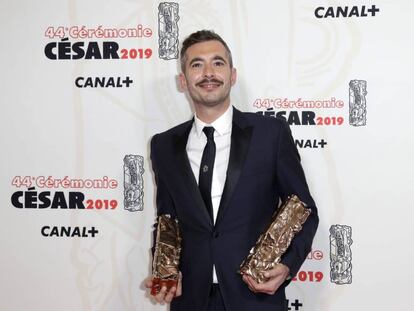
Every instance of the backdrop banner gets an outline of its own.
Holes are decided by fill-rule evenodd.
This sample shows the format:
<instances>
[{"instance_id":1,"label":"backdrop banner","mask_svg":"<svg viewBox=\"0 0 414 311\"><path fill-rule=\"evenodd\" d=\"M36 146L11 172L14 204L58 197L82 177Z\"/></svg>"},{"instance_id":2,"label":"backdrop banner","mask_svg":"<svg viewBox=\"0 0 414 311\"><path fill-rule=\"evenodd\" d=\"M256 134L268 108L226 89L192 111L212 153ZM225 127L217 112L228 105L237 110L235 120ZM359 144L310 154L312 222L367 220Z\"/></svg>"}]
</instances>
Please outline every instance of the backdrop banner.
<instances>
[{"instance_id":1,"label":"backdrop banner","mask_svg":"<svg viewBox=\"0 0 414 311\"><path fill-rule=\"evenodd\" d=\"M196 30L210 29L221 35L231 48L238 79L231 92L231 102L238 109L285 119L289 123L300 154L311 192L319 209L320 222L311 253L287 289L288 310L310 311L385 310L412 310L411 292L414 276L411 263L414 252L409 239L414 235L412 194L414 190L414 134L412 124L414 106L410 100L414 85L413 0L329 1L325 0L245 1L193 0L169 2L146 0L32 1L28 0L4 1L0 4L1 37L0 196L0 310L168 310L167 306L153 304L145 288L144 280L151 272L150 251L155 211L155 184L149 156L149 143L152 136L191 118L192 110L188 98L177 83L179 49L184 38Z\"/></svg>"}]
</instances>

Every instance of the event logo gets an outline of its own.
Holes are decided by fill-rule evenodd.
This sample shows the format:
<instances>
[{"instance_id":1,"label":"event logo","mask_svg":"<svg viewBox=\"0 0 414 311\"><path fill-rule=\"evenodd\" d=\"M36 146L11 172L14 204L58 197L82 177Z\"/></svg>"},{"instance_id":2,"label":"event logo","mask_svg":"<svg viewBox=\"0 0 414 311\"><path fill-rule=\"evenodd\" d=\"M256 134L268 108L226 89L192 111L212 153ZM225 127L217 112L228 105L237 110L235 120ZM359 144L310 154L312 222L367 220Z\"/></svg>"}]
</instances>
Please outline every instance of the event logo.
<instances>
[{"instance_id":1,"label":"event logo","mask_svg":"<svg viewBox=\"0 0 414 311\"><path fill-rule=\"evenodd\" d=\"M325 145L329 144L323 139L295 139L294 141L297 148L325 148Z\"/></svg>"},{"instance_id":2,"label":"event logo","mask_svg":"<svg viewBox=\"0 0 414 311\"><path fill-rule=\"evenodd\" d=\"M158 7L158 14L159 36L159 58L166 60L177 59L178 57L178 46L179 42L178 37L178 26L179 14L178 16L179 7L178 3L170 2L161 2Z\"/></svg>"},{"instance_id":3,"label":"event logo","mask_svg":"<svg viewBox=\"0 0 414 311\"><path fill-rule=\"evenodd\" d=\"M339 126L344 124L344 118L340 115L335 114L329 115L319 115L313 110L320 110L335 111L344 107L344 101L332 97L331 99L323 100L308 100L300 98L296 100L290 100L286 98L259 98L254 101L253 106L258 109L262 109L265 108L266 110L257 111L257 114L285 119L289 125L306 125L329 126Z\"/></svg>"},{"instance_id":4,"label":"event logo","mask_svg":"<svg viewBox=\"0 0 414 311\"><path fill-rule=\"evenodd\" d=\"M143 199L144 194L143 191L143 185L144 187L143 179L144 167L143 169L144 162L144 158L139 155L126 155L123 160L124 164L124 208L127 210L132 212L137 211L142 211L144 206Z\"/></svg>"},{"instance_id":5,"label":"event logo","mask_svg":"<svg viewBox=\"0 0 414 311\"><path fill-rule=\"evenodd\" d=\"M296 299L293 301L286 299L286 310L299 311L303 307L303 303L300 300Z\"/></svg>"},{"instance_id":6,"label":"event logo","mask_svg":"<svg viewBox=\"0 0 414 311\"><path fill-rule=\"evenodd\" d=\"M133 82L133 80L128 76L124 77L126 78L118 77L77 77L75 80L75 85L79 88L89 88L87 87L94 88L100 87L107 88L111 87L116 88L129 87Z\"/></svg>"},{"instance_id":7,"label":"event logo","mask_svg":"<svg viewBox=\"0 0 414 311\"><path fill-rule=\"evenodd\" d=\"M91 198L86 196L84 192L80 191L73 191L73 189L95 189L105 190L116 189L118 186L118 182L105 176L100 179L88 179L70 178L66 176L63 178L55 178L51 176L15 176L12 180L11 185L17 188L28 187L25 191L21 190L15 191L11 196L11 202L14 207L20 209L60 209L64 210L68 209L77 210L115 210L119 202L115 199ZM35 188L46 189L46 191L39 191ZM64 189L67 191L57 191L57 189ZM65 189L72 189L68 191Z\"/></svg>"},{"instance_id":8,"label":"event logo","mask_svg":"<svg viewBox=\"0 0 414 311\"><path fill-rule=\"evenodd\" d=\"M60 226L62 227L56 226L44 226L41 228L41 232L42 236L47 237L94 237L100 232L93 226L90 228L86 227L72 226Z\"/></svg>"},{"instance_id":9,"label":"event logo","mask_svg":"<svg viewBox=\"0 0 414 311\"><path fill-rule=\"evenodd\" d=\"M363 5L361 6L355 6L349 7L351 6L326 7L328 8L322 7L317 7L314 12L316 18L338 18L345 17L343 18L356 17L369 17L369 16L373 17L381 10L374 5L368 6Z\"/></svg>"},{"instance_id":10,"label":"event logo","mask_svg":"<svg viewBox=\"0 0 414 311\"><path fill-rule=\"evenodd\" d=\"M129 38L140 38L144 39L151 38L152 34L152 30L140 24L136 27L132 28L104 28L101 26L88 28L84 26L72 26L68 27L60 26L49 26L46 30L44 36L52 41L46 44L44 48L44 53L47 58L51 60L78 60L82 59L93 60L124 59L122 60L142 60L151 58L152 54L152 49L144 46L132 47L123 47L120 39ZM98 41L84 41L81 39L95 39Z\"/></svg>"},{"instance_id":11,"label":"event logo","mask_svg":"<svg viewBox=\"0 0 414 311\"><path fill-rule=\"evenodd\" d=\"M96 179L82 178L71 178L65 175L62 179L51 176L14 176L10 184L18 189L12 193L10 200L12 205L16 208L22 211L46 211L50 210L59 211L66 214L70 211L98 211L103 212L111 210L116 210L118 203L117 199L105 196L104 198L96 196L98 194L97 190L105 192L118 188L118 181L105 176ZM57 226L45 225L40 228L40 232L43 237L94 238L99 232L95 227L63 226ZM95 190L93 196L84 193L89 189Z\"/></svg>"},{"instance_id":12,"label":"event logo","mask_svg":"<svg viewBox=\"0 0 414 311\"><path fill-rule=\"evenodd\" d=\"M348 284L352 284L352 254L350 246L353 242L351 238L352 230L350 226L344 225L332 225L330 228L330 272L331 282L339 285Z\"/></svg>"},{"instance_id":13,"label":"event logo","mask_svg":"<svg viewBox=\"0 0 414 311\"><path fill-rule=\"evenodd\" d=\"M366 126L366 115L367 113L366 108L367 82L363 80L351 80L349 84L349 124L355 126Z\"/></svg>"},{"instance_id":14,"label":"event logo","mask_svg":"<svg viewBox=\"0 0 414 311\"><path fill-rule=\"evenodd\" d=\"M304 99L300 98L296 99L280 98L258 98L254 100L253 105L256 109L260 109L256 113L266 116L284 119L289 125L312 126L343 126L344 124L343 109L345 105L344 101L333 97L329 99ZM328 142L323 138L308 138L304 139L295 139L295 144L297 148L301 148L324 149Z\"/></svg>"}]
</instances>

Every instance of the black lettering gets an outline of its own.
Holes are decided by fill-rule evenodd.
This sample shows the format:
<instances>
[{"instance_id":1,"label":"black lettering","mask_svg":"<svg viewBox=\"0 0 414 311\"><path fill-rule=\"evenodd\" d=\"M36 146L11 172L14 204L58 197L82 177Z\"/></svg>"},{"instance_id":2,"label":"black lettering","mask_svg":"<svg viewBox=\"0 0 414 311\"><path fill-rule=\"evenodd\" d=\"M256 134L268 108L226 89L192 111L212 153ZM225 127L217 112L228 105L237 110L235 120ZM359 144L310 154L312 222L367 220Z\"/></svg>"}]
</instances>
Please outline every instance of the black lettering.
<instances>
[{"instance_id":1,"label":"black lettering","mask_svg":"<svg viewBox=\"0 0 414 311\"><path fill-rule=\"evenodd\" d=\"M50 236L59 236L59 234L58 227L54 226L51 231L49 235Z\"/></svg>"},{"instance_id":2,"label":"black lettering","mask_svg":"<svg viewBox=\"0 0 414 311\"><path fill-rule=\"evenodd\" d=\"M51 208L61 208L68 209L65 197L63 192L59 191L55 193L51 206Z\"/></svg>"},{"instance_id":3,"label":"black lettering","mask_svg":"<svg viewBox=\"0 0 414 311\"><path fill-rule=\"evenodd\" d=\"M46 231L47 230L51 228L48 226L43 226L41 230L41 234L46 237L49 235L47 234Z\"/></svg>"},{"instance_id":4,"label":"black lettering","mask_svg":"<svg viewBox=\"0 0 414 311\"><path fill-rule=\"evenodd\" d=\"M323 139L321 139L319 143L318 141L318 143L321 147L322 148L326 147L324 146L327 145L327 142Z\"/></svg>"},{"instance_id":5,"label":"black lettering","mask_svg":"<svg viewBox=\"0 0 414 311\"><path fill-rule=\"evenodd\" d=\"M85 57L87 59L93 59L91 58L97 59L101 59L102 57L100 51L99 46L97 42L90 42L87 49Z\"/></svg>"},{"instance_id":6,"label":"black lettering","mask_svg":"<svg viewBox=\"0 0 414 311\"><path fill-rule=\"evenodd\" d=\"M296 139L295 142L296 147L302 148L303 147L303 143L305 141L302 139L300 140Z\"/></svg>"},{"instance_id":7,"label":"black lettering","mask_svg":"<svg viewBox=\"0 0 414 311\"><path fill-rule=\"evenodd\" d=\"M316 115L315 112L311 111L303 111L302 114L302 124L305 125L315 125L315 119Z\"/></svg>"},{"instance_id":8,"label":"black lettering","mask_svg":"<svg viewBox=\"0 0 414 311\"><path fill-rule=\"evenodd\" d=\"M129 84L132 84L133 82L132 78L131 80L129 76L127 76L126 79L125 78L122 82L126 84L126 87L129 87Z\"/></svg>"},{"instance_id":9,"label":"black lettering","mask_svg":"<svg viewBox=\"0 0 414 311\"><path fill-rule=\"evenodd\" d=\"M75 227L73 231L72 232L71 237L78 236L76 237L81 237L81 236L80 232L79 227Z\"/></svg>"},{"instance_id":10,"label":"black lettering","mask_svg":"<svg viewBox=\"0 0 414 311\"><path fill-rule=\"evenodd\" d=\"M364 4L362 7L360 16L363 17L367 17L368 16L365 10L365 9L366 8Z\"/></svg>"},{"instance_id":11,"label":"black lettering","mask_svg":"<svg viewBox=\"0 0 414 311\"><path fill-rule=\"evenodd\" d=\"M84 42L77 42L72 45L72 51L75 53L72 55L72 59L80 59L84 57L85 53L84 48L83 50Z\"/></svg>"},{"instance_id":12,"label":"black lettering","mask_svg":"<svg viewBox=\"0 0 414 311\"><path fill-rule=\"evenodd\" d=\"M341 15L343 17L347 17L348 15L348 8L347 6L345 7L337 7L336 17L339 17Z\"/></svg>"},{"instance_id":13,"label":"black lettering","mask_svg":"<svg viewBox=\"0 0 414 311\"><path fill-rule=\"evenodd\" d=\"M99 85L100 87L104 87L105 85L105 77L101 78L97 77L95 79L95 85L93 86L97 87Z\"/></svg>"},{"instance_id":14,"label":"black lettering","mask_svg":"<svg viewBox=\"0 0 414 311\"><path fill-rule=\"evenodd\" d=\"M295 124L293 125L299 125L301 124L299 116L297 111L294 111L290 112L290 113L287 121L289 125Z\"/></svg>"},{"instance_id":15,"label":"black lettering","mask_svg":"<svg viewBox=\"0 0 414 311\"><path fill-rule=\"evenodd\" d=\"M78 77L77 79L76 77L75 84L76 86L80 88L84 87L82 85L82 84L79 83L79 81L83 81L85 79L82 77Z\"/></svg>"},{"instance_id":16,"label":"black lettering","mask_svg":"<svg viewBox=\"0 0 414 311\"><path fill-rule=\"evenodd\" d=\"M85 207L83 203L84 199L85 198L83 193L81 192L69 192L69 209L85 209Z\"/></svg>"},{"instance_id":17,"label":"black lettering","mask_svg":"<svg viewBox=\"0 0 414 311\"><path fill-rule=\"evenodd\" d=\"M36 189L33 187L28 189L30 190L28 191L26 191L25 194L24 207L27 208L37 208L37 192L35 191L29 191Z\"/></svg>"},{"instance_id":18,"label":"black lettering","mask_svg":"<svg viewBox=\"0 0 414 311\"><path fill-rule=\"evenodd\" d=\"M324 9L323 7L319 7L315 9L315 16L318 18L323 18L323 14L322 16L319 12L324 10Z\"/></svg>"},{"instance_id":19,"label":"black lettering","mask_svg":"<svg viewBox=\"0 0 414 311\"><path fill-rule=\"evenodd\" d=\"M324 17L326 18L329 17L334 17L335 15L334 16L334 11L333 7L328 7L328 9L327 9Z\"/></svg>"},{"instance_id":20,"label":"black lettering","mask_svg":"<svg viewBox=\"0 0 414 311\"><path fill-rule=\"evenodd\" d=\"M58 45L58 58L61 59L70 59L71 57L71 43L66 41L64 42L59 42Z\"/></svg>"},{"instance_id":21,"label":"black lettering","mask_svg":"<svg viewBox=\"0 0 414 311\"><path fill-rule=\"evenodd\" d=\"M95 237L95 233L96 235L99 231L94 228L96 227L92 227L89 231L88 229L88 233L90 233L92 237Z\"/></svg>"},{"instance_id":22,"label":"black lettering","mask_svg":"<svg viewBox=\"0 0 414 311\"><path fill-rule=\"evenodd\" d=\"M58 59L57 58L56 54L53 51L57 44L56 42L49 42L45 47L44 52L47 58L54 60Z\"/></svg>"},{"instance_id":23,"label":"black lettering","mask_svg":"<svg viewBox=\"0 0 414 311\"><path fill-rule=\"evenodd\" d=\"M71 231L71 227L69 226L67 227L61 227L61 231L60 236L63 236L70 237Z\"/></svg>"},{"instance_id":24,"label":"black lettering","mask_svg":"<svg viewBox=\"0 0 414 311\"><path fill-rule=\"evenodd\" d=\"M106 85L106 87L112 86L110 87L115 87L114 78L112 77L110 77L107 82Z\"/></svg>"},{"instance_id":25,"label":"black lettering","mask_svg":"<svg viewBox=\"0 0 414 311\"><path fill-rule=\"evenodd\" d=\"M358 7L357 6L353 6L350 13L348 17L350 17L354 16L359 17Z\"/></svg>"},{"instance_id":26,"label":"black lettering","mask_svg":"<svg viewBox=\"0 0 414 311\"><path fill-rule=\"evenodd\" d=\"M13 193L11 197L11 202L14 207L18 208L22 208L24 207L22 203L21 203L19 199L23 196L23 191L17 191Z\"/></svg>"},{"instance_id":27,"label":"black lettering","mask_svg":"<svg viewBox=\"0 0 414 311\"><path fill-rule=\"evenodd\" d=\"M48 191L43 191L45 192L40 192L38 198L41 203L41 204L38 205L38 208L46 208L50 206L51 202L49 198L50 194L50 192Z\"/></svg>"},{"instance_id":28,"label":"black lettering","mask_svg":"<svg viewBox=\"0 0 414 311\"><path fill-rule=\"evenodd\" d=\"M91 77L88 77L86 80L85 85L84 83L84 87L93 87L93 82Z\"/></svg>"},{"instance_id":29,"label":"black lettering","mask_svg":"<svg viewBox=\"0 0 414 311\"><path fill-rule=\"evenodd\" d=\"M103 58L106 59L119 59L118 51L119 47L119 46L117 42L110 41L108 42L103 42Z\"/></svg>"}]
</instances>

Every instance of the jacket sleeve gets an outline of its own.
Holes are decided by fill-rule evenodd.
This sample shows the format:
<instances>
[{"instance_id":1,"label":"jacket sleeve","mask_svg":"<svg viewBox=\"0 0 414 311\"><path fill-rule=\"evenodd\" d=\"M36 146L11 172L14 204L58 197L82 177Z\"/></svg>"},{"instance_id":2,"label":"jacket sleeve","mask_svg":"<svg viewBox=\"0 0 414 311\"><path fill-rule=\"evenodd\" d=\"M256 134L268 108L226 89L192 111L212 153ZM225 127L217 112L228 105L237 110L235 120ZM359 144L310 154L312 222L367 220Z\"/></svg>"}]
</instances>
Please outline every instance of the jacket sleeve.
<instances>
[{"instance_id":1,"label":"jacket sleeve","mask_svg":"<svg viewBox=\"0 0 414 311\"><path fill-rule=\"evenodd\" d=\"M278 143L277 164L277 177L278 187L282 201L286 200L288 196L295 194L311 209L311 213L304 224L302 229L294 238L286 253L282 257L281 263L287 265L290 269L290 274L293 278L296 275L311 249L312 243L319 221L317 209L314 201L309 191L304 172L300 162L300 157L296 147L289 127L287 123L283 121L280 131Z\"/></svg>"},{"instance_id":2,"label":"jacket sleeve","mask_svg":"<svg viewBox=\"0 0 414 311\"><path fill-rule=\"evenodd\" d=\"M172 216L172 217L176 217L175 207L171 196L166 185L164 180L162 174L160 174L160 168L158 158L159 154L159 147L158 140L159 136L157 133L151 140L151 153L150 157L155 178L156 188L156 215L159 216L164 214L168 214ZM158 223L156 221L153 227L153 233L152 254L154 254L155 248L155 240L157 232L157 227Z\"/></svg>"}]
</instances>

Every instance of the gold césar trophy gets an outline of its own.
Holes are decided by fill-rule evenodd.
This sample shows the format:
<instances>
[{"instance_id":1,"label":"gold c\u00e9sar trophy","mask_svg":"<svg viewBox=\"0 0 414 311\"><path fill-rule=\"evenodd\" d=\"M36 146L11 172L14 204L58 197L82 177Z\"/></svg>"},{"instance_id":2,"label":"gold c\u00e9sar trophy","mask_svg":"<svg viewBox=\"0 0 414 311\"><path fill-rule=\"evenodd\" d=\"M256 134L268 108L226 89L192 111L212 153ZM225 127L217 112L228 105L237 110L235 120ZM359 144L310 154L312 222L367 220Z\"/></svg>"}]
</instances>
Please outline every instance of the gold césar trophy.
<instances>
[{"instance_id":1,"label":"gold c\u00e9sar trophy","mask_svg":"<svg viewBox=\"0 0 414 311\"><path fill-rule=\"evenodd\" d=\"M181 248L181 241L182 239L177 219L173 219L170 215L158 215L158 221L155 244L155 251L153 257L152 274L153 272L153 281L151 291L151 295L155 295L159 293L162 287L165 286L168 292L174 285L177 289L179 276L179 263Z\"/></svg>"},{"instance_id":2,"label":"gold c\u00e9sar trophy","mask_svg":"<svg viewBox=\"0 0 414 311\"><path fill-rule=\"evenodd\" d=\"M266 282L268 279L264 276L264 272L270 270L280 263L281 257L286 251L295 235L302 229L302 226L312 211L295 195L290 196L274 214L270 224L263 234L261 234L255 245L250 251L247 257L240 266L239 274L251 276L256 282L261 283Z\"/></svg>"}]
</instances>

